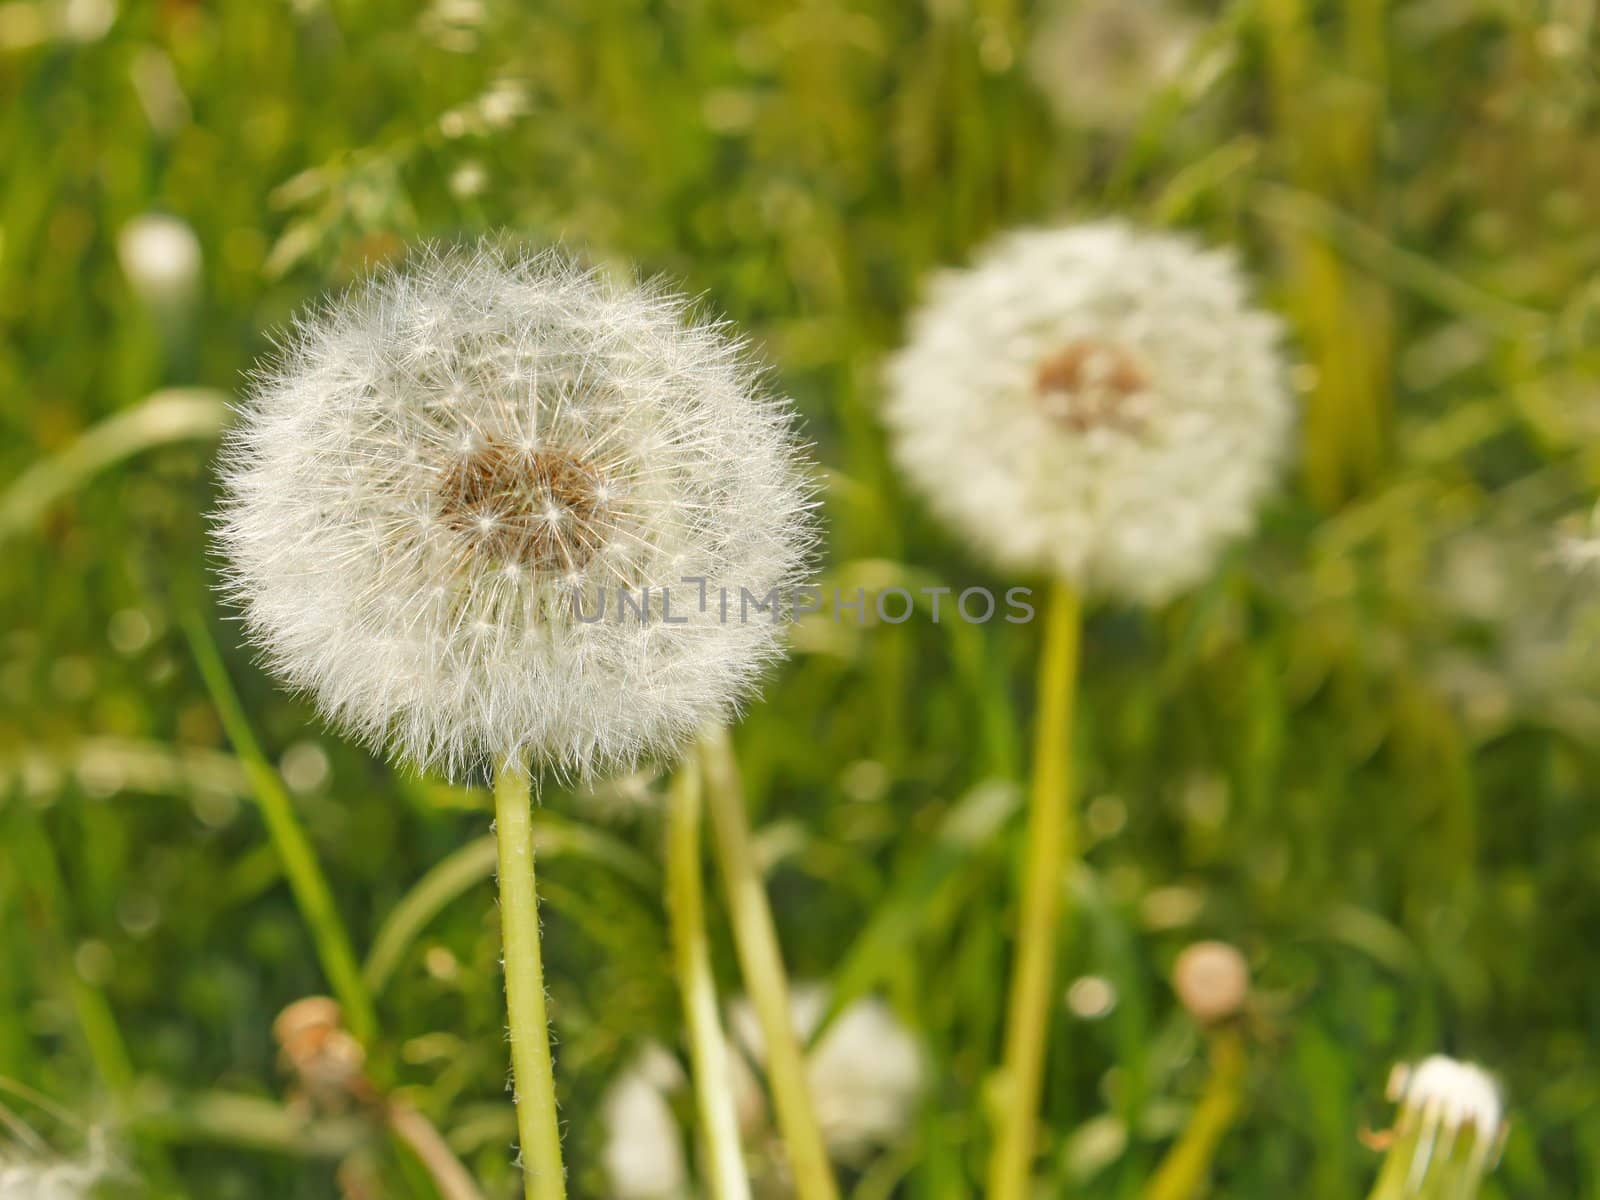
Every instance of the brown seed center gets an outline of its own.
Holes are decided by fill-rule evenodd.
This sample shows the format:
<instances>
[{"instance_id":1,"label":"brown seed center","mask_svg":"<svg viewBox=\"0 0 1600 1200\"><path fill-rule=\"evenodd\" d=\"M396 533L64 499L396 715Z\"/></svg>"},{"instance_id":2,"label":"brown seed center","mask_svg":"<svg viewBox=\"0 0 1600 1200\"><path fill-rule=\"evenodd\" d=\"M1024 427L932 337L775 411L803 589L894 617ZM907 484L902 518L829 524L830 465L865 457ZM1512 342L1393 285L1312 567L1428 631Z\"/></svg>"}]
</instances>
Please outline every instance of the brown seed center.
<instances>
[{"instance_id":1,"label":"brown seed center","mask_svg":"<svg viewBox=\"0 0 1600 1200\"><path fill-rule=\"evenodd\" d=\"M1107 427L1131 433L1141 428L1141 420L1130 401L1149 387L1151 380L1146 370L1130 351L1113 343L1082 339L1070 343L1040 363L1035 378L1035 389L1046 415L1077 434Z\"/></svg>"},{"instance_id":2,"label":"brown seed center","mask_svg":"<svg viewBox=\"0 0 1600 1200\"><path fill-rule=\"evenodd\" d=\"M563 572L583 568L602 547L606 539L607 513L602 480L592 468L570 454L554 449L528 450L491 440L458 460L446 474L440 492L445 523L468 539L476 552L498 562L515 563L540 572Z\"/></svg>"}]
</instances>

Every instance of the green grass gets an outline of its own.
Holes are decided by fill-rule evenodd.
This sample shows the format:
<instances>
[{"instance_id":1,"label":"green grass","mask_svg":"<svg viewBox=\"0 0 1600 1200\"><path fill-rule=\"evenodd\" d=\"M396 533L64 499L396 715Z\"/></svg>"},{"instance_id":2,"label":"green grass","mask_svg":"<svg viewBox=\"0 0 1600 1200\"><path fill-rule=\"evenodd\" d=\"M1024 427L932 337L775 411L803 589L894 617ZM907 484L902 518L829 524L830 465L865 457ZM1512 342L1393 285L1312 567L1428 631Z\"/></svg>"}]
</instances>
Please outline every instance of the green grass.
<instances>
[{"instance_id":1,"label":"green grass","mask_svg":"<svg viewBox=\"0 0 1600 1200\"><path fill-rule=\"evenodd\" d=\"M350 937L378 994L371 1072L434 1118L493 1196L515 1190L493 886L477 865L489 797L407 777L332 734L261 672L207 592L211 449L201 413L165 441L123 414L164 388L236 390L273 330L300 305L409 241L504 229L670 275L750 331L799 405L827 476L828 584L890 578L1010 587L938 528L893 477L875 418L879 370L926 275L1007 226L1119 212L1240 245L1306 366L1298 466L1261 530L1204 589L1157 614L1096 607L1085 626L1077 769L1089 818L1061 978L1104 975L1119 1001L1103 1020L1056 1015L1042 1133L1048 1195L1135 1197L1204 1086L1203 1047L1163 980L1178 950L1205 935L1245 947L1260 986L1244 1109L1216 1159L1217 1194L1239 1200L1360 1200L1379 1166L1356 1133L1390 1120L1381 1092L1391 1061L1446 1049L1503 1074L1516 1124L1486 1197L1600 1197L1600 784L1600 586L1549 564L1555 534L1600 492L1600 115L1592 0L1241 0L1212 15L1219 66L1196 92L1152 95L1129 134L1087 133L1055 118L1020 66L1035 9L994 0L490 1L472 52L447 50L415 6L391 0L129 0L103 39L21 45L25 3L0 8L0 1076L122 1127L124 1152L157 1196L233 1200L332 1197L349 1124L295 1128L269 1027L283 1005L329 986L181 624L201 604L267 760L300 764L294 796ZM782 938L795 976L885 995L926 1047L933 1084L891 1171L868 1172L860 1195L948 1200L977 1195L988 1142L981 1100L1000 1042L1024 776L1038 627L917 622L811 630L736 735ZM546 792L540 884L573 1192L599 1198L599 1096L647 1039L684 1051L662 898L659 809ZM152 209L182 216L205 248L203 291L188 312L156 315L134 297L115 257L122 223ZM527 112L499 129L471 118L472 102L502 77L523 81ZM713 962L725 995L739 988L725 910L708 889ZM417 1165L378 1148L386 1196L431 1196ZM464 197L449 182L472 163L487 186Z\"/></svg>"}]
</instances>

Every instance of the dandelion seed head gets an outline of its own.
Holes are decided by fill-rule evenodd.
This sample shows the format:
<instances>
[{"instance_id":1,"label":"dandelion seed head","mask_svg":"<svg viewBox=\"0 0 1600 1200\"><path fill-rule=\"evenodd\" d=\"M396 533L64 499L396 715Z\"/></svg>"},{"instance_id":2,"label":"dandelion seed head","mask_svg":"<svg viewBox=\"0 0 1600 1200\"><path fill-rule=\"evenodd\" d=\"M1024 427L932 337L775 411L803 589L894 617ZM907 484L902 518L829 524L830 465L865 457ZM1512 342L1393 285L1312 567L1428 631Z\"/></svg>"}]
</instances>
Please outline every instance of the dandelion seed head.
<instances>
[{"instance_id":1,"label":"dandelion seed head","mask_svg":"<svg viewBox=\"0 0 1600 1200\"><path fill-rule=\"evenodd\" d=\"M1472 1188L1493 1165L1502 1147L1506 1130L1501 1092L1493 1078L1479 1066L1436 1054L1415 1065L1398 1064L1391 1073L1387 1096L1401 1107L1394 1133L1394 1152L1408 1157L1403 1166L1407 1195L1419 1194L1437 1163L1464 1162L1467 1182Z\"/></svg>"},{"instance_id":2,"label":"dandelion seed head","mask_svg":"<svg viewBox=\"0 0 1600 1200\"><path fill-rule=\"evenodd\" d=\"M315 697L329 718L407 761L458 776L519 752L572 775L619 768L674 748L706 721L728 719L781 649L781 631L769 622L725 621L678 600L669 627L615 619L616 593L680 587L684 574L762 593L797 583L812 541L811 502L788 407L766 394L743 346L720 325L696 319L685 301L656 288L621 284L556 253L521 254L486 246L422 252L400 267L387 269L302 319L255 381L224 448L218 540L228 562L224 583L271 668ZM604 594L614 609L602 620L579 619L598 612Z\"/></svg>"},{"instance_id":3,"label":"dandelion seed head","mask_svg":"<svg viewBox=\"0 0 1600 1200\"><path fill-rule=\"evenodd\" d=\"M1163 88L1176 81L1201 29L1198 22L1167 0L1059 0L1047 7L1029 50L1028 68L1035 83L1064 122L1094 129L1120 131L1134 125Z\"/></svg>"},{"instance_id":4,"label":"dandelion seed head","mask_svg":"<svg viewBox=\"0 0 1600 1200\"><path fill-rule=\"evenodd\" d=\"M912 321L909 343L888 363L885 417L898 463L935 511L1003 568L1060 574L1088 590L1139 602L1156 603L1204 577L1230 542L1251 529L1259 502L1279 474L1293 418L1277 320L1251 306L1241 271L1230 253L1203 249L1181 235L1143 232L1109 220L1051 231L1014 232L987 248L970 269L942 274Z\"/></svg>"}]
</instances>

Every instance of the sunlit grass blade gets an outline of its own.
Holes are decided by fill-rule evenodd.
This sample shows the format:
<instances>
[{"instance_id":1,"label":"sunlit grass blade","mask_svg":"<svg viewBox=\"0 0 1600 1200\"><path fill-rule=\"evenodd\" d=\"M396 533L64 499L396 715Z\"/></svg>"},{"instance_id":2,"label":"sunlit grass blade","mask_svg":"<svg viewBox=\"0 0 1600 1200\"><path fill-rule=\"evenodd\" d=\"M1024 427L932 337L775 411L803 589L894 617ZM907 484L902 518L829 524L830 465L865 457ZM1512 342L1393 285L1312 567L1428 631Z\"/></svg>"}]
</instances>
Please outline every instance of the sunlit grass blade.
<instances>
[{"instance_id":1,"label":"sunlit grass blade","mask_svg":"<svg viewBox=\"0 0 1600 1200\"><path fill-rule=\"evenodd\" d=\"M296 901L309 930L331 987L342 1005L351 1033L363 1043L370 1043L378 1030L374 1006L325 876L283 784L263 754L203 618L193 610L184 616L184 628L193 654L225 730L250 779L251 786Z\"/></svg>"},{"instance_id":2,"label":"sunlit grass blade","mask_svg":"<svg viewBox=\"0 0 1600 1200\"><path fill-rule=\"evenodd\" d=\"M113 465L152 447L179 441L213 439L228 419L224 393L197 388L160 391L132 409L117 413L94 426L54 456L37 462L0 492L0 542L27 529L57 501L83 486L89 479Z\"/></svg>"}]
</instances>

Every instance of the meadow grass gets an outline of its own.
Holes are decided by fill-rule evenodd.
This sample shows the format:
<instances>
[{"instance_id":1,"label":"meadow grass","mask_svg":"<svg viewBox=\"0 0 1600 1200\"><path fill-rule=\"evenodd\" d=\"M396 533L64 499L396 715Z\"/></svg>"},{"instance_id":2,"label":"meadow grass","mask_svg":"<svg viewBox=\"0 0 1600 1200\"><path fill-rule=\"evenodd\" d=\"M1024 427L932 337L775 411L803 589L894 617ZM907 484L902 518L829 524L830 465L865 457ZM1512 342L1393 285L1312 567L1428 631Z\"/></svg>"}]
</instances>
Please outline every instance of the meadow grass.
<instances>
[{"instance_id":1,"label":"meadow grass","mask_svg":"<svg viewBox=\"0 0 1600 1200\"><path fill-rule=\"evenodd\" d=\"M1155 614L1093 605L1084 618L1074 753L1083 864L1070 881L1058 988L1095 976L1116 1001L1093 1019L1054 1005L1037 1170L1047 1195L1138 1197L1208 1089L1205 1043L1164 980L1183 946L1213 936L1243 948L1257 978L1237 1113L1214 1153L1216 1194L1240 1200L1359 1200L1379 1170L1357 1132L1390 1119L1381 1094L1390 1063L1442 1050L1480 1059L1504 1077L1515 1124L1487 1196L1600 1197L1600 986L1591 955L1600 920L1600 583L1552 562L1559 535L1586 515L1600 484L1599 110L1593 0L1250 0L1194 11L1208 26L1179 81L1146 95L1121 132L1087 131L1055 115L1024 67L1039 8L1006 0L486 1L475 27L398 0L127 2L95 37L57 37L51 4L0 4L0 1073L112 1127L151 1195L228 1200L334 1197L341 1160L397 1198L434 1195L420 1164L346 1117L301 1125L270 1028L284 1005L332 986L374 996L367 1074L434 1120L490 1196L515 1191L487 791L414 779L340 739L263 674L210 594L215 409L296 308L412 242L502 230L671 276L753 334L802 410L825 480L826 587L1012 586L940 529L896 481L877 420L881 367L926 276L1004 228L1114 213L1240 246L1268 305L1288 318L1303 410L1294 473L1253 538L1205 588ZM846 1196L949 1200L980 1194L1006 1003L1039 626L855 619L800 626L792 659L734 733L759 856L793 979L829 981L833 1008L881 994L924 1047L930 1084L902 1142L841 1180ZM547 785L533 827L571 1194L603 1197L601 1095L648 1042L687 1056L660 865L667 779L645 776L584 796ZM193 299L155 307L136 296L117 258L118 230L150 210L192 225L205 257ZM234 750L245 721L329 881L339 933L305 920L256 802L264 763ZM740 989L724 897L705 888L711 967L725 999ZM199 618L221 650L241 711L219 711L184 626Z\"/></svg>"}]
</instances>

